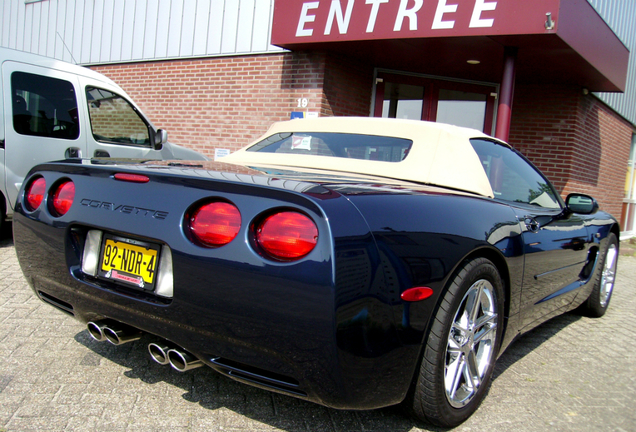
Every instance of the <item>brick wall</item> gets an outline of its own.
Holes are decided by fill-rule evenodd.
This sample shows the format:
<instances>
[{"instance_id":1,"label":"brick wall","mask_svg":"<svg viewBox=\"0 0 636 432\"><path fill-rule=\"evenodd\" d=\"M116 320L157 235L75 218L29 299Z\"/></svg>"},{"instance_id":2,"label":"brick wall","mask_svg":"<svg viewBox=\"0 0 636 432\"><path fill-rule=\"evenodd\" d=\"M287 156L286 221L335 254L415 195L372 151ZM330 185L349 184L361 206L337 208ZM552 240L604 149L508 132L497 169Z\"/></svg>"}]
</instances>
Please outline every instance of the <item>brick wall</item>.
<instances>
[{"instance_id":1,"label":"brick wall","mask_svg":"<svg viewBox=\"0 0 636 432\"><path fill-rule=\"evenodd\" d=\"M510 136L510 143L525 155L546 174L563 197L572 192L580 192L595 196L602 209L620 218L627 163L631 142L632 128L630 124L615 113L602 102L592 95L584 95L579 87L539 85L516 85Z\"/></svg>"},{"instance_id":2,"label":"brick wall","mask_svg":"<svg viewBox=\"0 0 636 432\"><path fill-rule=\"evenodd\" d=\"M277 54L100 66L93 68L108 76L124 88L158 127L168 130L170 141L192 148L213 158L215 148L235 150L247 144L266 131L272 122L289 119L291 111L318 112L321 116L338 115L369 116L373 81L373 67L340 55L315 52L292 52ZM583 95L580 88L557 85L516 85L510 136L510 143L536 164L550 179L563 197L574 191L587 193L597 198L602 208L619 218L632 131L632 126L592 95ZM308 101L306 107L300 106L304 100Z\"/></svg>"},{"instance_id":3,"label":"brick wall","mask_svg":"<svg viewBox=\"0 0 636 432\"><path fill-rule=\"evenodd\" d=\"M215 148L235 150L246 145L266 131L273 122L289 119L292 111L317 112L321 115L369 115L373 68L359 65L344 58L333 58L323 53L294 52L290 53L236 57L98 66L92 68L111 78L127 92L158 128L166 129L169 133L169 140L213 157ZM303 99L308 102L303 108Z\"/></svg>"}]
</instances>

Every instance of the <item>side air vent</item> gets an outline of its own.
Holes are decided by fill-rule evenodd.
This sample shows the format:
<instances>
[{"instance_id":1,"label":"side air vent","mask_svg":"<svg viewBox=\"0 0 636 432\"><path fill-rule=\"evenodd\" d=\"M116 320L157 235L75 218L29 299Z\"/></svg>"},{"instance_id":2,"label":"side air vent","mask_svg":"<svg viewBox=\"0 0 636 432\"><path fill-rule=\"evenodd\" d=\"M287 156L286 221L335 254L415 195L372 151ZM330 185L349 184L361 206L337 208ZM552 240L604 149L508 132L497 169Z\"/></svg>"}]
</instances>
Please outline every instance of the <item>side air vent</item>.
<instances>
[{"instance_id":1,"label":"side air vent","mask_svg":"<svg viewBox=\"0 0 636 432\"><path fill-rule=\"evenodd\" d=\"M244 381L260 386L303 397L308 395L299 388L299 383L293 378L245 365L229 360L221 358L214 358L210 360L215 366L216 370L237 380Z\"/></svg>"},{"instance_id":2,"label":"side air vent","mask_svg":"<svg viewBox=\"0 0 636 432\"><path fill-rule=\"evenodd\" d=\"M70 304L54 297L41 291L38 291L38 294L41 299L47 303L48 303L64 312L74 316L73 306Z\"/></svg>"}]
</instances>

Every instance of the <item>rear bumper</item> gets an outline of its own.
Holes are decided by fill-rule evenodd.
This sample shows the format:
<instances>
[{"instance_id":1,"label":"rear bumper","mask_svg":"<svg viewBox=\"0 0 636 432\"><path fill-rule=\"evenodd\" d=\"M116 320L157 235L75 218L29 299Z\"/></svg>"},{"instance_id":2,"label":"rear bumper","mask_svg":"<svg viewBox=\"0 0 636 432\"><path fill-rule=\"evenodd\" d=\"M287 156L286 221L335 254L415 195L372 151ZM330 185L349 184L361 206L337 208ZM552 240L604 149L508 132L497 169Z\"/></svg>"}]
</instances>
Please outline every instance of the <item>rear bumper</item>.
<instances>
[{"instance_id":1,"label":"rear bumper","mask_svg":"<svg viewBox=\"0 0 636 432\"><path fill-rule=\"evenodd\" d=\"M266 268L222 259L204 259L199 256L173 250L175 297L167 300L85 276L81 271L79 261L82 254L82 229L72 226L54 226L18 213L14 220L15 246L24 274L38 296L45 301L85 322L108 318L131 326L171 342L191 352L209 366L234 379L259 387L301 398L334 408L349 409L370 409L399 403L407 392L417 361L419 346L400 345L390 322L380 326L370 325L369 317L354 316L339 323L340 311L349 306L337 304L342 297L336 291L330 254L324 262L307 260L292 270ZM387 315L388 306L370 297L362 296L355 301L356 310L366 310L371 315ZM357 240L356 249L373 248L372 242Z\"/></svg>"}]
</instances>

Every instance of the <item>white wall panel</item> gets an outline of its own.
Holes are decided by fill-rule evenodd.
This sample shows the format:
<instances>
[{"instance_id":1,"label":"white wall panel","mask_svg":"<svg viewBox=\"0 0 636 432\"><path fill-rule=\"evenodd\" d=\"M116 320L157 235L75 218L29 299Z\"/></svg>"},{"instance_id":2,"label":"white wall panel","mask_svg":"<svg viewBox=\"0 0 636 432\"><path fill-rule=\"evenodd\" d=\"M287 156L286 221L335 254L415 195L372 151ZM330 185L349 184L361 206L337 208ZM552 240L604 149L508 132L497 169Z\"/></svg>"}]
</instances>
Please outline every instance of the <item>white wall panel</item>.
<instances>
[{"instance_id":1,"label":"white wall panel","mask_svg":"<svg viewBox=\"0 0 636 432\"><path fill-rule=\"evenodd\" d=\"M81 63L89 63L91 59L91 51L93 36L93 32L94 2L90 1L85 3L81 21L82 29L78 33L82 35L82 39L80 51L80 56L77 60Z\"/></svg>"},{"instance_id":2,"label":"white wall panel","mask_svg":"<svg viewBox=\"0 0 636 432\"><path fill-rule=\"evenodd\" d=\"M33 22L33 8L29 8L25 10L25 16L24 18L25 24L24 28L23 45L22 49L26 51L31 51L31 45L33 37L33 32L38 30L36 25L34 29Z\"/></svg>"},{"instance_id":3,"label":"white wall panel","mask_svg":"<svg viewBox=\"0 0 636 432\"><path fill-rule=\"evenodd\" d=\"M217 55L221 53L221 46L223 31L225 0L211 0L211 6L208 27L208 31L207 52L213 55Z\"/></svg>"},{"instance_id":4,"label":"white wall panel","mask_svg":"<svg viewBox=\"0 0 636 432\"><path fill-rule=\"evenodd\" d=\"M75 10L73 16L73 25L72 50L73 62L77 63L81 61L82 47L82 43L84 24L84 10L87 3L93 3L80 0L76 0L75 5Z\"/></svg>"},{"instance_id":5,"label":"white wall panel","mask_svg":"<svg viewBox=\"0 0 636 432\"><path fill-rule=\"evenodd\" d=\"M122 50L124 26L124 13L126 5L124 0L113 0L112 22L109 55L109 59L122 59ZM126 43L129 44L128 40Z\"/></svg>"},{"instance_id":6,"label":"white wall panel","mask_svg":"<svg viewBox=\"0 0 636 432\"><path fill-rule=\"evenodd\" d=\"M155 37L155 58L168 58L168 40L170 24L171 4L171 0L160 0L158 5L157 14L157 24L154 35ZM150 41L151 45L152 41Z\"/></svg>"},{"instance_id":7,"label":"white wall panel","mask_svg":"<svg viewBox=\"0 0 636 432\"><path fill-rule=\"evenodd\" d=\"M142 1L136 0L133 21L134 19L133 26L132 43L130 59L133 60L138 60L143 58L146 24L146 4Z\"/></svg>"},{"instance_id":8,"label":"white wall panel","mask_svg":"<svg viewBox=\"0 0 636 432\"><path fill-rule=\"evenodd\" d=\"M634 125L636 125L636 1L632 0L627 1L623 0L587 0L595 9L631 52L629 56L626 88L624 93L595 93L595 95L605 102Z\"/></svg>"},{"instance_id":9,"label":"white wall panel","mask_svg":"<svg viewBox=\"0 0 636 432\"><path fill-rule=\"evenodd\" d=\"M45 52L40 54L51 57L55 57L55 49L56 39L57 39L55 35L56 31L57 17L57 1L49 1L49 9L47 23L47 29L46 48ZM13 1L15 2L18 7L17 2ZM34 7L37 4L33 4Z\"/></svg>"},{"instance_id":10,"label":"white wall panel","mask_svg":"<svg viewBox=\"0 0 636 432\"><path fill-rule=\"evenodd\" d=\"M100 49L100 54L99 58L106 62L112 61L110 54L111 54L111 50L113 30L113 24L114 0L103 0L102 31Z\"/></svg>"},{"instance_id":11,"label":"white wall panel","mask_svg":"<svg viewBox=\"0 0 636 432\"><path fill-rule=\"evenodd\" d=\"M273 12L273 2L266 0L256 0L254 15L255 16L254 23L254 30L252 33L252 38L251 51L263 51L267 50L270 42L271 34L271 19L269 20L260 19L259 17L271 16Z\"/></svg>"},{"instance_id":12,"label":"white wall panel","mask_svg":"<svg viewBox=\"0 0 636 432\"><path fill-rule=\"evenodd\" d=\"M146 17L144 35L143 59L152 59L156 58L156 48L157 42L156 38L158 22L159 0L149 0L146 4Z\"/></svg>"},{"instance_id":13,"label":"white wall panel","mask_svg":"<svg viewBox=\"0 0 636 432\"><path fill-rule=\"evenodd\" d=\"M65 27L66 8L67 2L58 2L58 6L56 12L56 18L54 30L56 31L51 35L54 41L54 56L62 60L68 61L68 55L65 56L64 44L63 40Z\"/></svg>"},{"instance_id":14,"label":"white wall panel","mask_svg":"<svg viewBox=\"0 0 636 432\"><path fill-rule=\"evenodd\" d=\"M133 43L129 43L134 41L135 26L136 0L127 0L122 6L123 11L122 38L122 43L120 52L121 60L132 60Z\"/></svg>"},{"instance_id":15,"label":"white wall panel","mask_svg":"<svg viewBox=\"0 0 636 432\"><path fill-rule=\"evenodd\" d=\"M210 19L211 5L210 1L202 0L197 0L196 5L196 10L193 37L192 55L197 56L205 55L207 51L208 31Z\"/></svg>"},{"instance_id":16,"label":"white wall panel","mask_svg":"<svg viewBox=\"0 0 636 432\"><path fill-rule=\"evenodd\" d=\"M236 53L236 40L238 25L239 9L240 1L225 0L225 4L223 18L223 25L221 45L221 53L226 54Z\"/></svg>"},{"instance_id":17,"label":"white wall panel","mask_svg":"<svg viewBox=\"0 0 636 432\"><path fill-rule=\"evenodd\" d=\"M0 0L0 46L33 52L67 61L88 64L135 61L272 52L283 51L269 44L272 12L274 0L45 0L27 4L22 0Z\"/></svg>"},{"instance_id":18,"label":"white wall panel","mask_svg":"<svg viewBox=\"0 0 636 432\"><path fill-rule=\"evenodd\" d=\"M32 51L36 53L41 55L45 55L46 53L48 34L48 27L49 23L48 19L49 13L50 2L44 2L41 8L33 8L40 10L39 19L39 24L40 30L39 35L38 46L32 48Z\"/></svg>"},{"instance_id":19,"label":"white wall panel","mask_svg":"<svg viewBox=\"0 0 636 432\"><path fill-rule=\"evenodd\" d=\"M183 9L184 7L183 0L171 0L171 3L169 11L169 22L168 41L167 56L173 58L180 57L181 38L182 36Z\"/></svg>"},{"instance_id":20,"label":"white wall panel","mask_svg":"<svg viewBox=\"0 0 636 432\"><path fill-rule=\"evenodd\" d=\"M20 5L16 0L16 4L12 5L10 9L10 13L8 14L9 20L9 46L13 48L19 49L17 43L19 26L18 19L18 9L20 9Z\"/></svg>"},{"instance_id":21,"label":"white wall panel","mask_svg":"<svg viewBox=\"0 0 636 432\"><path fill-rule=\"evenodd\" d=\"M191 57L193 53L194 34L196 21L196 15L198 12L198 5L199 1L195 0L186 0L183 9L182 22L181 27L182 25L179 56L182 57Z\"/></svg>"},{"instance_id":22,"label":"white wall panel","mask_svg":"<svg viewBox=\"0 0 636 432\"><path fill-rule=\"evenodd\" d=\"M251 51L252 39L252 29L254 25L255 4L255 0L244 0L239 5L236 38L236 51L242 53Z\"/></svg>"}]
</instances>

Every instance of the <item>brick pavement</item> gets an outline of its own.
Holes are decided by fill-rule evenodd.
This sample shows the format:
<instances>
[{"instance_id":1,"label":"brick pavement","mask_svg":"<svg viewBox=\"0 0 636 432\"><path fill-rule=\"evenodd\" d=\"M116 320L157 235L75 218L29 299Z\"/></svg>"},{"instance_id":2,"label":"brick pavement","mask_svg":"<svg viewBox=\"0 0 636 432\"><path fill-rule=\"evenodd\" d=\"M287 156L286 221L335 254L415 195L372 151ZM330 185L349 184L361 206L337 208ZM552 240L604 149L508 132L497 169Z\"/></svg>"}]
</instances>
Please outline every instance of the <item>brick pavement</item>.
<instances>
[{"instance_id":1,"label":"brick pavement","mask_svg":"<svg viewBox=\"0 0 636 432\"><path fill-rule=\"evenodd\" d=\"M183 374L152 362L146 351L147 338L119 347L93 341L82 324L36 299L27 285L19 268L11 239L0 240L0 432L37 430L72 431L370 431L414 432L432 430L406 417L395 407L371 411L337 411L285 396L274 394L232 381L207 368L200 368ZM610 309L603 319L590 319L571 314L555 318L514 343L498 362L495 379L487 398L475 415L455 430L462 431L587 431L591 430L636 431L636 350L631 346L636 338L636 257L621 257L617 284Z\"/></svg>"}]
</instances>

